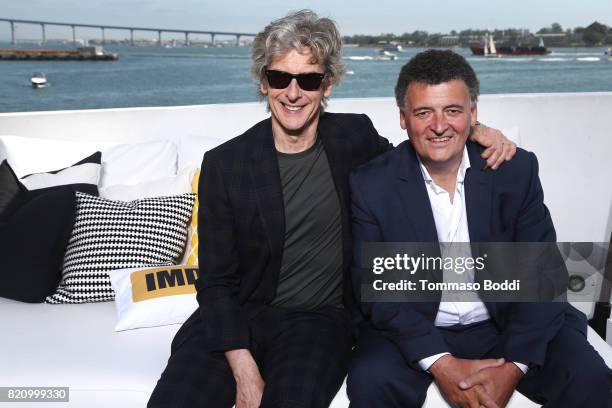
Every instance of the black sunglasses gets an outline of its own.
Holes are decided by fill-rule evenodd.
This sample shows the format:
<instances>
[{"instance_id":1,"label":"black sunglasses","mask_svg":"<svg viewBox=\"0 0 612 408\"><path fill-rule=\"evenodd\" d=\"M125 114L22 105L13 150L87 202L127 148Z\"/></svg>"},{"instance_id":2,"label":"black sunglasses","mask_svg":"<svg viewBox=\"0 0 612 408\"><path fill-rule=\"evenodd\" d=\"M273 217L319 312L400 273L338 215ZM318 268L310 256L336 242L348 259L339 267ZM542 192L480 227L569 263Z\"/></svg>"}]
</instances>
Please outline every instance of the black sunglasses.
<instances>
[{"instance_id":1,"label":"black sunglasses","mask_svg":"<svg viewBox=\"0 0 612 408\"><path fill-rule=\"evenodd\" d=\"M293 74L282 71L265 69L267 81L271 88L278 89L283 89L289 86L293 78L295 78L300 88L305 91L314 91L319 89L325 74L319 73L309 73Z\"/></svg>"}]
</instances>

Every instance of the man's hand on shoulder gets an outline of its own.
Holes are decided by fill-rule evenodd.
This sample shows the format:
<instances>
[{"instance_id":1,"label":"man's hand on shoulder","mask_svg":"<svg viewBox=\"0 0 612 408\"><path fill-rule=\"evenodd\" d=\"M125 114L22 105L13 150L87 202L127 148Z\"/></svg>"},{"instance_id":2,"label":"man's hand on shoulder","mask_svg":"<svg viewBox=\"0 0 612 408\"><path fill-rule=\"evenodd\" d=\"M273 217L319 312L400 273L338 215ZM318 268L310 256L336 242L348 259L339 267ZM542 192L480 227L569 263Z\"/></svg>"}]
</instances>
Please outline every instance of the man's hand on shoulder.
<instances>
[{"instance_id":1,"label":"man's hand on shoulder","mask_svg":"<svg viewBox=\"0 0 612 408\"><path fill-rule=\"evenodd\" d=\"M464 380L459 382L459 387L463 390L468 390L474 387L483 387L486 391L494 400L500 408L505 407L512 395L524 373L517 365L511 362L508 362L500 366L485 368L473 374Z\"/></svg>"},{"instance_id":2,"label":"man's hand on shoulder","mask_svg":"<svg viewBox=\"0 0 612 408\"><path fill-rule=\"evenodd\" d=\"M475 408L485 407L486 408L500 408L496 402L482 385L477 384L464 390L459 387L459 382L476 374L483 370L498 367L504 364L504 359L469 360L456 358L449 354L444 356L439 359L430 367L429 371L433 376L442 394L452 406Z\"/></svg>"},{"instance_id":3,"label":"man's hand on shoulder","mask_svg":"<svg viewBox=\"0 0 612 408\"><path fill-rule=\"evenodd\" d=\"M517 145L502 134L503 133L497 129L491 128L482 124L478 124L472 128L470 140L477 143L486 148L482 154L482 156L486 161L487 166L494 170L498 168L504 161L508 161L512 159L516 153Z\"/></svg>"},{"instance_id":4,"label":"man's hand on shoulder","mask_svg":"<svg viewBox=\"0 0 612 408\"><path fill-rule=\"evenodd\" d=\"M263 394L265 384L262 378L258 367L249 350L245 349L226 351L225 355L232 370L236 383L236 408L259 408Z\"/></svg>"}]
</instances>

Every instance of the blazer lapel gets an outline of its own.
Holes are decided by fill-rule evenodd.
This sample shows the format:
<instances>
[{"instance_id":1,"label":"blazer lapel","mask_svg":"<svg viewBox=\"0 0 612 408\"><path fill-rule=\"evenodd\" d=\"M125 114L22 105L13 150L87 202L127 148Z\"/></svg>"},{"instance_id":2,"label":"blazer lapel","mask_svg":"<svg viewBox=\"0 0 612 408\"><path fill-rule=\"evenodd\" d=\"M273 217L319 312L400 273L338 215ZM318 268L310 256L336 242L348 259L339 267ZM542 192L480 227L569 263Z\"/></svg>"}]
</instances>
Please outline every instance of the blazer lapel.
<instances>
[{"instance_id":1,"label":"blazer lapel","mask_svg":"<svg viewBox=\"0 0 612 408\"><path fill-rule=\"evenodd\" d=\"M434 217L426 187L417 156L410 142L406 141L399 145L397 149L402 149L400 159L397 163L397 181L396 190L402 202L406 219L411 225L407 226L408 230L414 231L416 236L407 237L415 242L426 243L436 243L432 245L423 244L423 251L427 252L427 256L441 256L440 251ZM428 302L416 303L415 307L427 316L429 320L434 321L440 304L437 302ZM435 269L428 272L427 278L436 282L443 282L443 271ZM436 298L440 299L441 291L436 291Z\"/></svg>"},{"instance_id":2,"label":"blazer lapel","mask_svg":"<svg viewBox=\"0 0 612 408\"><path fill-rule=\"evenodd\" d=\"M492 171L483 169L485 163L470 141L467 145L471 165L466 174L464 182L466 210L470 240L473 243L490 241L491 196L492 192Z\"/></svg>"},{"instance_id":3,"label":"blazer lapel","mask_svg":"<svg viewBox=\"0 0 612 408\"><path fill-rule=\"evenodd\" d=\"M255 190L257 203L272 255L273 263L277 264L273 271L279 273L285 232L285 223L284 204L277 156L272 133L270 118L259 129L253 140L253 150L251 155L250 172Z\"/></svg>"},{"instance_id":4,"label":"blazer lapel","mask_svg":"<svg viewBox=\"0 0 612 408\"><path fill-rule=\"evenodd\" d=\"M412 226L411 230L416 233L415 241L422 242L438 242L436 227L431 206L422 174L416 154L409 141L405 141L397 148L403 150L402 155L407 155L407 157L401 157L397 164L398 167L397 190L405 210L404 214Z\"/></svg>"},{"instance_id":5,"label":"blazer lapel","mask_svg":"<svg viewBox=\"0 0 612 408\"><path fill-rule=\"evenodd\" d=\"M488 245L483 246L478 243L485 243L491 240L490 231L492 192L492 178L493 174L491 170L484 169L485 163L478 151L472 143L468 141L467 146L471 165L466 174L464 183L466 211L472 256L475 257L482 256ZM488 301L490 296L488 292L480 291L479 295L487 308L491 316L496 316L496 311L499 305L495 302ZM482 275L475 271L474 281L482 283Z\"/></svg>"},{"instance_id":6,"label":"blazer lapel","mask_svg":"<svg viewBox=\"0 0 612 408\"><path fill-rule=\"evenodd\" d=\"M348 196L348 184L346 181L351 168L352 147L349 140L342 136L342 131L335 122L328 120L328 115L324 114L319 118L318 137L320 137L327 156L332 176L339 196L340 204L342 209L347 208Z\"/></svg>"}]
</instances>

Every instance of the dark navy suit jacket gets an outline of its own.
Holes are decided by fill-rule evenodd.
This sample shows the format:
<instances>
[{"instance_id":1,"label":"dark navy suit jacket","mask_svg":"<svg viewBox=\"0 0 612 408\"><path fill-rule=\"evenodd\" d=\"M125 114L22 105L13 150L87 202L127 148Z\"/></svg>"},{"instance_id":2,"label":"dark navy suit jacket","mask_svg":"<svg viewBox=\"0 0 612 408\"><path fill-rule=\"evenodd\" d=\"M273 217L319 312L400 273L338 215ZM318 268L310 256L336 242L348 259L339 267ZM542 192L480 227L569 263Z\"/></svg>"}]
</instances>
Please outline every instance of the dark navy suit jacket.
<instances>
[{"instance_id":1,"label":"dark navy suit jacket","mask_svg":"<svg viewBox=\"0 0 612 408\"><path fill-rule=\"evenodd\" d=\"M363 242L438 242L434 219L425 184L416 154L410 142L406 141L394 149L376 158L351 173L350 183L352 206L352 227L355 257L352 269L353 288L358 299L361 273L358 260ZM555 242L556 234L549 212L544 204L542 187L538 175L538 162L533 153L518 149L515 157L501 166L497 171L485 170L485 162L480 155L484 148L468 141L467 146L471 166L467 171L464 182L467 219L471 242ZM503 335L499 353L509 361L516 361L541 366L544 362L548 343L565 323L586 334L586 318L567 303L494 303L484 301L493 321ZM406 361L412 363L429 356L450 351L434 323L440 302L368 303L362 302L355 320L357 331L374 329L395 343Z\"/></svg>"}]
</instances>

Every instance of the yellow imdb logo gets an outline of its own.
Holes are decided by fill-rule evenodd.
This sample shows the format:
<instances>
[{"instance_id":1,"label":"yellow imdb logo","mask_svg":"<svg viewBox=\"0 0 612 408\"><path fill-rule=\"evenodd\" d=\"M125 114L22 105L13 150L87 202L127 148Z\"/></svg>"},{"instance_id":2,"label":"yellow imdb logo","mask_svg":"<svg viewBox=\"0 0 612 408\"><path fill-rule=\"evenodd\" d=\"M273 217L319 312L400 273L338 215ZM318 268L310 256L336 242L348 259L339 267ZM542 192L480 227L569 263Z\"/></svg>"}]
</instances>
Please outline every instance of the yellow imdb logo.
<instances>
[{"instance_id":1,"label":"yellow imdb logo","mask_svg":"<svg viewBox=\"0 0 612 408\"><path fill-rule=\"evenodd\" d=\"M141 270L133 272L130 276L132 287L132 298L133 302L138 302L161 297L196 293L195 282L197 280L199 271L197 267L163 267L159 268Z\"/></svg>"}]
</instances>

